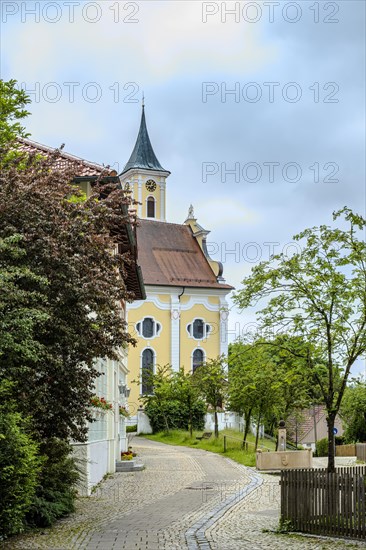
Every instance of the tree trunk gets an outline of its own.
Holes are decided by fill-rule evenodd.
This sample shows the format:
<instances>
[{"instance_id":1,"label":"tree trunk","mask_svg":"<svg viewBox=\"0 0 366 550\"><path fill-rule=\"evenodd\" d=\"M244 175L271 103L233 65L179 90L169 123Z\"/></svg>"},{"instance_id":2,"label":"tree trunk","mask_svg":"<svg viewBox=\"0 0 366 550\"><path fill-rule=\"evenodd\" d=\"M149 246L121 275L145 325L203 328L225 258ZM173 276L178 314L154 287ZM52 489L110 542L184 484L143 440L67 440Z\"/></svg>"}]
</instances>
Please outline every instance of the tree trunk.
<instances>
[{"instance_id":1,"label":"tree trunk","mask_svg":"<svg viewBox=\"0 0 366 550\"><path fill-rule=\"evenodd\" d=\"M244 417L245 425L243 439L243 446L245 446L246 441L248 433L249 433L250 423L252 408L250 408L245 414L244 412Z\"/></svg>"},{"instance_id":2,"label":"tree trunk","mask_svg":"<svg viewBox=\"0 0 366 550\"><path fill-rule=\"evenodd\" d=\"M334 427L336 414L332 413L327 415L328 435L328 473L335 473L335 440Z\"/></svg>"},{"instance_id":3,"label":"tree trunk","mask_svg":"<svg viewBox=\"0 0 366 550\"><path fill-rule=\"evenodd\" d=\"M214 413L215 426L214 430L215 434L215 438L218 438L219 436L218 421L218 417L216 407Z\"/></svg>"},{"instance_id":4,"label":"tree trunk","mask_svg":"<svg viewBox=\"0 0 366 550\"><path fill-rule=\"evenodd\" d=\"M261 413L262 413L261 409L260 409L257 420L256 432L255 449L256 450L258 445L259 435L260 424L261 418Z\"/></svg>"},{"instance_id":5,"label":"tree trunk","mask_svg":"<svg viewBox=\"0 0 366 550\"><path fill-rule=\"evenodd\" d=\"M192 407L190 407L189 410L189 434L191 437L192 439L193 435L193 424L192 411Z\"/></svg>"},{"instance_id":6,"label":"tree trunk","mask_svg":"<svg viewBox=\"0 0 366 550\"><path fill-rule=\"evenodd\" d=\"M189 414L189 428L190 436L192 439L193 435L193 421L192 408L191 397L188 398Z\"/></svg>"},{"instance_id":7,"label":"tree trunk","mask_svg":"<svg viewBox=\"0 0 366 550\"><path fill-rule=\"evenodd\" d=\"M161 410L163 415L165 426L166 430L165 428L166 433L169 433L169 426L167 414L166 415L164 404L162 403L159 405L161 406Z\"/></svg>"}]
</instances>

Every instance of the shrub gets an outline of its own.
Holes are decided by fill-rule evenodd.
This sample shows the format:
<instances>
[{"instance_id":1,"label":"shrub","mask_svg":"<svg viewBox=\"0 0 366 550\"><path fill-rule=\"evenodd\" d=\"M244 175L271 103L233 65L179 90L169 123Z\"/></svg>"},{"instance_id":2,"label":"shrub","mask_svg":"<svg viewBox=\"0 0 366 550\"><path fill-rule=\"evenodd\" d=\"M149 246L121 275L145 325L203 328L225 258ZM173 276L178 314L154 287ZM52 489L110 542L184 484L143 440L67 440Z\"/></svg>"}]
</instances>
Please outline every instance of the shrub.
<instances>
[{"instance_id":1,"label":"shrub","mask_svg":"<svg viewBox=\"0 0 366 550\"><path fill-rule=\"evenodd\" d=\"M316 456L320 457L324 457L328 456L328 438L324 438L319 440L316 442Z\"/></svg>"},{"instance_id":2,"label":"shrub","mask_svg":"<svg viewBox=\"0 0 366 550\"><path fill-rule=\"evenodd\" d=\"M20 414L12 411L6 412L4 405L0 410L0 512L0 539L22 532L24 528L24 518L31 506L35 494L38 476L41 466L41 462L38 452L38 446L26 432L26 424Z\"/></svg>"},{"instance_id":3,"label":"shrub","mask_svg":"<svg viewBox=\"0 0 366 550\"><path fill-rule=\"evenodd\" d=\"M145 406L145 412L149 418L153 432L166 431L172 429L188 430L189 426L189 410L187 406L180 401L176 400L167 401L160 405L155 399L150 399ZM204 427L204 416L206 411L206 407L203 401L200 400L192 405L192 419L193 429L198 430L202 430Z\"/></svg>"},{"instance_id":4,"label":"shrub","mask_svg":"<svg viewBox=\"0 0 366 550\"><path fill-rule=\"evenodd\" d=\"M126 426L126 433L130 433L137 432L137 424L132 425Z\"/></svg>"},{"instance_id":5,"label":"shrub","mask_svg":"<svg viewBox=\"0 0 366 550\"><path fill-rule=\"evenodd\" d=\"M31 507L26 517L28 524L33 527L47 527L53 524L57 519L66 515L74 511L74 504L76 496L76 491L75 487L80 475L78 471L75 459L71 455L72 449L68 442L56 438L52 438L42 443L41 449L44 453L45 459L40 476L40 482L34 499Z\"/></svg>"}]
</instances>

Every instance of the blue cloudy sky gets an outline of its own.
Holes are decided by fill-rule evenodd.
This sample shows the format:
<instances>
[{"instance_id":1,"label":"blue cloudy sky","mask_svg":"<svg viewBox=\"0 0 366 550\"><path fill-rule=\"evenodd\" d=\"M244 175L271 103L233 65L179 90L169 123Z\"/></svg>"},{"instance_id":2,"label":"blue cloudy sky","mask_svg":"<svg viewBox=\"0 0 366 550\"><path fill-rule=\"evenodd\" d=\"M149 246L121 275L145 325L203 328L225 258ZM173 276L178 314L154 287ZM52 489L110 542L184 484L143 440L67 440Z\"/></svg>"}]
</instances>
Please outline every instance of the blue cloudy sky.
<instances>
[{"instance_id":1,"label":"blue cloudy sky","mask_svg":"<svg viewBox=\"0 0 366 550\"><path fill-rule=\"evenodd\" d=\"M256 261L267 259L271 251L291 250L292 235L306 227L330 222L332 211L346 205L365 215L365 58L365 5L363 1L256 1L243 2L149 1L129 2L104 0L100 2L76 1L4 1L2 5L2 45L1 72L3 79L16 78L28 90L33 101L27 127L34 140L56 147L65 142L65 150L89 160L122 168L133 148L139 124L141 94L144 89L148 127L155 151L162 165L172 172L168 182L168 221L183 222L191 202L200 224L211 230L209 247L213 257L224 262L226 280L237 287ZM231 315L231 339L255 319L252 310L240 315L233 307ZM360 363L357 370L366 368Z\"/></svg>"}]
</instances>

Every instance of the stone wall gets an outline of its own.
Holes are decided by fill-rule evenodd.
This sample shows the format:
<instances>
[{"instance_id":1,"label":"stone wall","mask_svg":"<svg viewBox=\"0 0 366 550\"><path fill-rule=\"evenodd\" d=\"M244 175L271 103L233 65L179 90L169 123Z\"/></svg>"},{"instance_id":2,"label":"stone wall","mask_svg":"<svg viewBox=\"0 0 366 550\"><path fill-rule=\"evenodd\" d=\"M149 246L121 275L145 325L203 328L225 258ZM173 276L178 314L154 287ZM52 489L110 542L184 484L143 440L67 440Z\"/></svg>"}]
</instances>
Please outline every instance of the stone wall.
<instances>
[{"instance_id":1,"label":"stone wall","mask_svg":"<svg viewBox=\"0 0 366 550\"><path fill-rule=\"evenodd\" d=\"M288 451L266 452L257 451L256 456L256 466L258 470L276 470L300 468L312 468L312 452L310 449L303 451Z\"/></svg>"}]
</instances>

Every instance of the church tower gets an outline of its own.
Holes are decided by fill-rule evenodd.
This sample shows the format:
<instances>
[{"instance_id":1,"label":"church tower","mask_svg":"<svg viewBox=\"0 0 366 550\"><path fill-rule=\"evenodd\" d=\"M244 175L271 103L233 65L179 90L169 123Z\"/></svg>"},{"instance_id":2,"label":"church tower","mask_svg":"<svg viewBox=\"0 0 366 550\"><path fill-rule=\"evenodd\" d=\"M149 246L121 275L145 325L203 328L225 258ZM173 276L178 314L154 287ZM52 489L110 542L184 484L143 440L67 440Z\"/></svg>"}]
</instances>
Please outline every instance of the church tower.
<instances>
[{"instance_id":1,"label":"church tower","mask_svg":"<svg viewBox=\"0 0 366 550\"><path fill-rule=\"evenodd\" d=\"M166 180L170 173L162 167L155 154L151 144L147 129L145 115L145 108L143 103L140 127L135 146L129 159L120 175L120 179L125 189L130 189L132 193L132 197L139 203L137 209L137 214L140 219L145 219L166 222Z\"/></svg>"},{"instance_id":2,"label":"church tower","mask_svg":"<svg viewBox=\"0 0 366 550\"><path fill-rule=\"evenodd\" d=\"M129 347L127 366L130 372L131 388L129 403L130 414L135 415L141 403L141 397L153 393L150 374L155 373L158 365L170 365L174 371L192 372L208 360L227 353L228 343L227 333L228 305L226 298L233 288L224 282L222 265L209 257L206 241L209 232L198 223L191 205L185 223L166 223L166 180L170 173L162 167L155 154L150 141L146 125L144 105L142 107L141 124L134 149L120 176L121 184L132 191L134 200L138 201L136 235L138 251L138 259L146 291L146 299L126 304L129 332L136 338L137 344Z\"/></svg>"}]
</instances>

